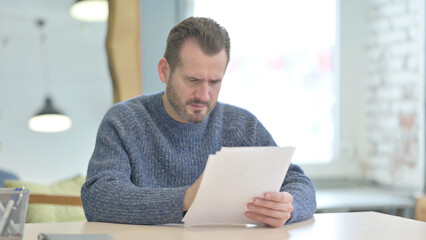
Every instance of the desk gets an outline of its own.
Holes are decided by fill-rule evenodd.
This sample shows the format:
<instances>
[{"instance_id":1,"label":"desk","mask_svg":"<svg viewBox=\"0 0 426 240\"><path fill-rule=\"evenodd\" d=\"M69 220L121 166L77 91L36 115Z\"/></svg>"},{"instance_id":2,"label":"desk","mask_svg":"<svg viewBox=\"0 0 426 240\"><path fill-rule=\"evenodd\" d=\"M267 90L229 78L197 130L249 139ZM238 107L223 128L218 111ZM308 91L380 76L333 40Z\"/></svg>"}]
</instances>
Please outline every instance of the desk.
<instances>
[{"instance_id":1,"label":"desk","mask_svg":"<svg viewBox=\"0 0 426 240\"><path fill-rule=\"evenodd\" d=\"M385 214L373 212L355 212L353 213L323 213L315 214L314 217L306 221L293 224L279 228L257 227L198 227L184 228L183 225L160 226L130 225L92 222L86 223L48 223L26 224L24 231L24 240L37 240L36 236L40 233L60 233L81 234L108 233L112 235L115 240L145 239L154 240L164 239L187 240L208 240L212 239L216 240L239 239L252 240L265 239L325 239L329 240L338 239L346 239L344 240L359 239L365 240L374 239L398 240L405 239L426 239L426 223Z\"/></svg>"},{"instance_id":2,"label":"desk","mask_svg":"<svg viewBox=\"0 0 426 240\"><path fill-rule=\"evenodd\" d=\"M368 211L378 211L394 215L398 215L409 218L414 218L414 213L415 199L401 193L376 187L366 186L356 186L358 187L336 188L318 188L316 193L317 201L317 212L325 213L330 212Z\"/></svg>"}]
</instances>

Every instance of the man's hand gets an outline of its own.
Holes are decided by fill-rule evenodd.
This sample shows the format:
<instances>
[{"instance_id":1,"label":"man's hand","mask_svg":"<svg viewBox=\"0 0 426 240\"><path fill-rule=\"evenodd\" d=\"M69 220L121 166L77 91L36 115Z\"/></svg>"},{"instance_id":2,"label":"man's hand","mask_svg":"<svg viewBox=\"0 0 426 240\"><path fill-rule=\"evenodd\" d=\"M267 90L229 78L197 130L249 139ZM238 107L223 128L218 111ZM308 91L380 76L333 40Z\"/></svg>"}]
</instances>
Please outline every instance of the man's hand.
<instances>
[{"instance_id":1,"label":"man's hand","mask_svg":"<svg viewBox=\"0 0 426 240\"><path fill-rule=\"evenodd\" d=\"M201 181L204 171L199 177L186 191L184 196L183 207L183 211L187 211L192 204L198 191Z\"/></svg>"},{"instance_id":2,"label":"man's hand","mask_svg":"<svg viewBox=\"0 0 426 240\"><path fill-rule=\"evenodd\" d=\"M292 195L287 192L268 192L264 194L264 198L254 198L252 203L247 203L247 207L249 210L244 214L249 218L266 224L272 227L279 227L283 225L287 222L290 217L293 210L293 206L292 203L293 199Z\"/></svg>"}]
</instances>

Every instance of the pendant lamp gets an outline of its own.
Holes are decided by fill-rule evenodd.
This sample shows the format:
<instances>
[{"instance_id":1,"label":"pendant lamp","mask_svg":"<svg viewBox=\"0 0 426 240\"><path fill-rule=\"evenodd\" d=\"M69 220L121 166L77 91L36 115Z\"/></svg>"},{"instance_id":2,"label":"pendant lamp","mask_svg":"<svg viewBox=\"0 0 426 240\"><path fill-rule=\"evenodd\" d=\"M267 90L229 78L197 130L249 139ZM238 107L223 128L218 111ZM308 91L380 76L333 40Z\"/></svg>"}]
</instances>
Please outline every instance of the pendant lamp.
<instances>
[{"instance_id":1,"label":"pendant lamp","mask_svg":"<svg viewBox=\"0 0 426 240\"><path fill-rule=\"evenodd\" d=\"M72 124L71 118L63 114L58 110L54 107L52 98L48 94L45 99L44 105L42 109L35 115L29 120L28 125L31 130L38 132L50 133L53 132L60 132L68 130ZM47 87L49 87L48 81L47 66L47 50L45 44L46 39L45 35L43 31L44 21L38 19L37 24L40 28L41 32L40 36L40 40L42 47L43 52L42 56L43 68Z\"/></svg>"},{"instance_id":2,"label":"pendant lamp","mask_svg":"<svg viewBox=\"0 0 426 240\"><path fill-rule=\"evenodd\" d=\"M76 19L81 21L94 22L99 22L106 21L108 18L108 1L106 0L77 0L72 6L70 12L71 16Z\"/></svg>"},{"instance_id":3,"label":"pendant lamp","mask_svg":"<svg viewBox=\"0 0 426 240\"><path fill-rule=\"evenodd\" d=\"M71 118L63 114L53 106L53 103L51 97L47 96L43 107L41 111L40 111L34 116L29 120L29 128L34 131L39 132L61 132L70 129L72 123Z\"/></svg>"}]
</instances>

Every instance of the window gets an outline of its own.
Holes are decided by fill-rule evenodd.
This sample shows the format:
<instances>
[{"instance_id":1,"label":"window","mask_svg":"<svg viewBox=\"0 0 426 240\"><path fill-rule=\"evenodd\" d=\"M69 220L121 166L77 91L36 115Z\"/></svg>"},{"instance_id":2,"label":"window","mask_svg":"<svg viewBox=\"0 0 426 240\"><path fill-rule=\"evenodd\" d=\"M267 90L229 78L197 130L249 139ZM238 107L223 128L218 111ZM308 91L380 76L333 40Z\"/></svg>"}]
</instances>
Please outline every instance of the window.
<instances>
[{"instance_id":1,"label":"window","mask_svg":"<svg viewBox=\"0 0 426 240\"><path fill-rule=\"evenodd\" d=\"M297 163L326 163L333 159L336 146L337 112L337 88L333 73L333 54L335 38L335 29L336 11L335 0L266 0L258 1L236 0L216 0L212 1L202 0L193 0L193 6L194 16L211 17L228 30L231 38L231 59L223 83L219 100L228 103L242 107L254 113L270 132L279 146L296 146L296 151L292 162Z\"/></svg>"}]
</instances>

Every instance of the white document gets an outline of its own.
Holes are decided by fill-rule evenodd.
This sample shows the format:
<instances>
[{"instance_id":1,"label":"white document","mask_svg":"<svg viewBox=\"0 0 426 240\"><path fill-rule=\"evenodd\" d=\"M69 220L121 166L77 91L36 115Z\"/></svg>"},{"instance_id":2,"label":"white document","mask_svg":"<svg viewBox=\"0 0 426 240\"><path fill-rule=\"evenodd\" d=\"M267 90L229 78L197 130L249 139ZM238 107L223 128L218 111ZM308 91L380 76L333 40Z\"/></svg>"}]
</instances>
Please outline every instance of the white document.
<instances>
[{"instance_id":1,"label":"white document","mask_svg":"<svg viewBox=\"0 0 426 240\"><path fill-rule=\"evenodd\" d=\"M201 183L197 194L191 206L183 219L186 227L200 225L233 225L260 224L244 215L247 210L247 203L252 202L254 197L263 197L264 192L278 192L283 182L291 161L295 148L291 147L246 147L226 148L224 147L214 155L209 156Z\"/></svg>"}]
</instances>

